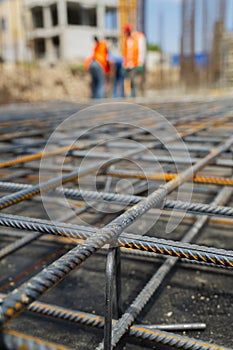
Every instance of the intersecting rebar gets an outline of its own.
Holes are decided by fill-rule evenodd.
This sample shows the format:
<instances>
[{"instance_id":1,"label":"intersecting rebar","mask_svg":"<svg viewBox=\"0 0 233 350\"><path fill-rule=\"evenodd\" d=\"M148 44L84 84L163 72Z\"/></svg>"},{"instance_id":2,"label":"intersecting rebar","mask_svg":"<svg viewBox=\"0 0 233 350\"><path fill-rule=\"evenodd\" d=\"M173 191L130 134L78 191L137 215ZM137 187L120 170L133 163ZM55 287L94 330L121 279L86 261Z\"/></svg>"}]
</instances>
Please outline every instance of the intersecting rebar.
<instances>
[{"instance_id":1,"label":"intersecting rebar","mask_svg":"<svg viewBox=\"0 0 233 350\"><path fill-rule=\"evenodd\" d=\"M121 194L102 192L64 188L65 189L58 189L53 191L51 195L63 196L63 194L66 198L78 200L91 200L107 202L115 204L132 206L138 203L142 200L142 197L133 195ZM192 203L180 201L170 200L166 200L163 205L162 209L169 210L175 209L175 210L187 212L200 215L212 215L223 216L233 218L233 207L211 205L200 203ZM3 182L0 182L0 190L5 192L11 192L20 191L24 189L29 189L33 186L23 184Z\"/></svg>"},{"instance_id":2,"label":"intersecting rebar","mask_svg":"<svg viewBox=\"0 0 233 350\"><path fill-rule=\"evenodd\" d=\"M32 302L63 279L73 270L86 260L91 255L105 244L119 237L123 230L129 226L139 217L140 217L152 207L159 205L166 195L184 182L190 179L199 170L231 146L233 142L233 136L224 144L213 150L205 157L200 161L183 172L176 178L165 184L150 195L118 217L92 237L88 238L86 242L73 249L41 272L8 296L4 301L1 307L2 318L2 322L5 323L20 313ZM153 251L160 252L164 251L169 255L182 256L187 258L191 256L194 260L201 259L205 261L216 262L229 266L233 265L233 256L232 261L223 255L219 260L215 255L206 255L201 252L195 253L190 253L188 249L175 249L164 244L163 248L154 242L152 246L146 242L144 246L148 250L152 249ZM47 190L58 185L61 180L60 178L43 184L42 186L37 186L29 190L24 190L16 194L7 196L0 199L0 209L13 204L21 199L25 199L30 194L34 194L42 190ZM133 240L129 243L126 239L125 246L134 247L135 243ZM66 181L77 176L77 173L65 177ZM90 168L82 172L90 172Z\"/></svg>"},{"instance_id":3,"label":"intersecting rebar","mask_svg":"<svg viewBox=\"0 0 233 350\"><path fill-rule=\"evenodd\" d=\"M178 256L176 259L168 258L162 265L145 286L117 322L113 327L112 333L113 333L112 339L109 343L113 345L112 346L116 345L140 312L159 287L167 275L175 265L178 260ZM206 223L208 219L208 215L206 215L199 218L192 227L184 236L181 241L187 243L194 239L196 236ZM232 192L224 188L217 196L213 202L213 204L219 204L217 203L227 202L231 196ZM104 343L102 342L97 349L100 350L104 348Z\"/></svg>"},{"instance_id":4,"label":"intersecting rebar","mask_svg":"<svg viewBox=\"0 0 233 350\"><path fill-rule=\"evenodd\" d=\"M49 343L5 328L5 324L26 310L42 315L101 328L105 327L106 341L105 348L115 346L124 334L182 349L199 350L228 349L226 347L160 330L155 328L134 324L135 319L144 306L159 287L177 261L225 268L224 274L231 273L233 266L233 256L232 245L222 250L219 245L190 243L205 227L210 228L218 222L218 236L224 235L223 227L232 225L233 211L231 199L233 182L231 170L232 162L232 102L223 100L219 106L215 100L200 103L162 104L158 107L168 115L168 122L177 127L178 134L166 136L164 140L174 152L172 157L166 154L166 145L153 138L153 131L166 133L167 119L160 123L154 122L153 113L142 113L138 106L136 114L125 107L119 112L111 112L106 104L106 111L90 109L89 120L94 117L97 128L90 133L82 133L91 125L85 115L79 117L79 127L76 131L71 124L67 130L63 130L55 148L49 151L40 149L46 144L45 140L63 120L67 111L65 106L60 105L60 111L52 111L47 119L43 109L32 117L27 114L18 119L7 121L3 118L0 123L1 141L0 150L3 155L0 165L1 171L0 192L8 195L0 197L0 225L4 243L0 250L0 258L19 259L11 254L18 252L21 262L24 256L23 246L28 253L30 247L51 246L51 250L58 244L59 251L45 256L38 264L36 259L29 269L2 284L1 289L11 291L1 296L1 322L0 347L7 350L25 347L31 350L40 349L65 349L65 347ZM55 286L102 247L105 251L110 248L133 253L137 263L144 264L136 255L154 257L163 256L168 258L155 260L162 264L142 289L138 290L135 300L124 309L118 310L118 320L113 320L113 333L101 316L34 301ZM158 220L147 236L143 225L161 210L165 221L172 210L180 218L180 212L191 214L185 217L185 224L192 224L182 240L158 238L156 232L161 231L159 237L165 237ZM57 223L40 216L42 211L34 215L41 203L39 196L43 192L51 205L55 205L62 212L63 198L67 198L73 209L72 214L60 216ZM37 185L40 158L55 156L57 160L45 169L53 177ZM184 183L188 190L189 182L194 182L194 199L189 202L174 200L175 192ZM117 177L129 179L128 186L123 187L123 194L115 193ZM183 146L176 143L178 137L184 138L191 155L190 160L182 156ZM111 298L114 264L113 258L110 273L107 296ZM162 162L164 174L154 173L153 166L155 161ZM54 176L64 159L64 155L68 155L62 176ZM89 175L97 174L97 189L93 192ZM147 169L143 175L131 165L132 160ZM140 180L149 180L153 192L147 196L147 183ZM79 283L75 287L75 304L79 299ZM73 136L80 139L78 143L68 146ZM85 200L100 203L95 206L86 205ZM86 167L80 167L83 157L88 162ZM134 194L127 193L132 183L134 187ZM87 220L88 225L79 224L84 216ZM111 168L112 164L120 164L122 169ZM152 150L153 156L144 154L147 149ZM126 229L136 223L132 228L132 233L127 233ZM113 211L104 210L109 206L117 209ZM103 259L107 254L100 254L97 258ZM123 276L115 274L120 283ZM7 259L1 262L10 267ZM98 146L97 152L88 152ZM59 186L71 183L69 188ZM76 224L63 222L73 220ZM44 265L42 271L34 272ZM97 349L103 349L102 342ZM108 137L114 135L113 141ZM228 186L222 189L219 185Z\"/></svg>"}]
</instances>

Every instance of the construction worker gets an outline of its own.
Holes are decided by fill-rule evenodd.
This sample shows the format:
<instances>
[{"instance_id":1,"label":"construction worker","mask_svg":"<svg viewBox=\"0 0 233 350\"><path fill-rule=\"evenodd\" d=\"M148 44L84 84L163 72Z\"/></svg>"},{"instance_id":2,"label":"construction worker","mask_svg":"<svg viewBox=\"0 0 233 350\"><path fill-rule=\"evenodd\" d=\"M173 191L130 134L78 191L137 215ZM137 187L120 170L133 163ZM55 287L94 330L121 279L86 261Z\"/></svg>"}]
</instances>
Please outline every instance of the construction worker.
<instances>
[{"instance_id":1,"label":"construction worker","mask_svg":"<svg viewBox=\"0 0 233 350\"><path fill-rule=\"evenodd\" d=\"M111 68L112 78L112 97L115 98L120 98L124 97L124 79L122 70L123 60L123 59L120 52L118 42L116 38L114 38L109 46L109 60Z\"/></svg>"},{"instance_id":2,"label":"construction worker","mask_svg":"<svg viewBox=\"0 0 233 350\"><path fill-rule=\"evenodd\" d=\"M127 24L124 28L124 32L123 55L123 65L125 72L125 92L127 96L129 89L131 93L131 97L136 97L136 91L135 80L137 72L141 72L145 69L146 47L146 40L145 35L141 32L133 32L130 24Z\"/></svg>"},{"instance_id":3,"label":"construction worker","mask_svg":"<svg viewBox=\"0 0 233 350\"><path fill-rule=\"evenodd\" d=\"M105 75L109 73L108 53L108 49L107 44L105 41L99 41L98 37L96 35L94 38L95 44L93 52L93 55L86 60L84 64L84 67L90 72L91 76L91 86L92 98L104 98L105 96Z\"/></svg>"}]
</instances>

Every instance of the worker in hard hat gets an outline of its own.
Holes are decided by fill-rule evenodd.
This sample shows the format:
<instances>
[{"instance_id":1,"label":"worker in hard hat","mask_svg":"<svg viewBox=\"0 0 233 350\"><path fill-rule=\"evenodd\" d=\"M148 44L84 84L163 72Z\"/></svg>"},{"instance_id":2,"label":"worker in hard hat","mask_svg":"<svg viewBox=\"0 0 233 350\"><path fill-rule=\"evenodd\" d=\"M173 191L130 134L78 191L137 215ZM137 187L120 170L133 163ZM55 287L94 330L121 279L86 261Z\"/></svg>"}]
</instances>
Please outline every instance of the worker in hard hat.
<instances>
[{"instance_id":1,"label":"worker in hard hat","mask_svg":"<svg viewBox=\"0 0 233 350\"><path fill-rule=\"evenodd\" d=\"M135 80L137 72L141 72L145 69L146 49L146 40L145 35L141 32L137 32L132 31L132 28L130 24L127 24L124 28L124 32L123 55L123 65L125 72L125 95L130 90L131 97L136 97L136 91Z\"/></svg>"},{"instance_id":2,"label":"worker in hard hat","mask_svg":"<svg viewBox=\"0 0 233 350\"><path fill-rule=\"evenodd\" d=\"M100 41L96 35L94 38L95 46L94 44L93 55L85 60L84 67L90 72L91 76L91 86L92 98L104 98L106 93L105 92L105 75L109 73L108 53L108 49L107 44L105 41Z\"/></svg>"}]
</instances>

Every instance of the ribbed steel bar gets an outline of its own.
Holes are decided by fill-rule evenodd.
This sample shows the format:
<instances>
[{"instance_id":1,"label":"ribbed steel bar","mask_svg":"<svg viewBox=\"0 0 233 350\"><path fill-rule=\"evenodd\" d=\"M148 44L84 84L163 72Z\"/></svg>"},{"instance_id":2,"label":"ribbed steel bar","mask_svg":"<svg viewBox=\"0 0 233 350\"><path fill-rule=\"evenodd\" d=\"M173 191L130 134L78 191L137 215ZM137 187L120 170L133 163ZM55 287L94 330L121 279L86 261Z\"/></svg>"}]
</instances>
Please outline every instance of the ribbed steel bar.
<instances>
[{"instance_id":1,"label":"ribbed steel bar","mask_svg":"<svg viewBox=\"0 0 233 350\"><path fill-rule=\"evenodd\" d=\"M102 201L109 201L109 203L126 205L130 206L139 203L142 199L142 197L133 195L124 195L112 193L100 192L90 191L71 189L66 188L61 190L57 190L53 193L58 194L64 194L67 198L74 199L90 199ZM192 203L180 201L171 200L167 200L164 204L163 209L167 210L171 210L173 209L181 211L186 211L193 214L204 215L206 214L211 215L216 215L220 216L233 217L233 207L230 207L211 205L200 203ZM0 189L3 187L0 181Z\"/></svg>"},{"instance_id":2,"label":"ribbed steel bar","mask_svg":"<svg viewBox=\"0 0 233 350\"><path fill-rule=\"evenodd\" d=\"M46 227L40 226L39 231L46 233L54 233L59 238L61 242L68 244L75 244L81 240L85 239L91 236L92 232L85 232L85 227L84 227L78 231L76 226L73 230L69 230L72 228L65 229L64 226L56 226L56 229L51 231L47 224L49 225L49 222L42 224ZM149 252L146 250L139 250L143 249L142 242L138 240L138 249L124 248L123 246L120 251L125 254L139 256L137 257L157 258L161 256L153 252ZM220 268L227 269L231 269L231 267L227 267L223 265L217 265L213 263L202 262L197 260L190 260L185 258L181 258L180 261L186 263ZM8 236L16 238L20 238L24 236L21 232L15 231L11 232L4 232L0 234L4 236ZM21 217L22 223L24 223L24 230L35 230L29 225L28 227L28 221L23 221L28 218ZM42 239L44 241L51 241L54 239L50 236L43 236ZM19 221L13 226L9 226L15 228L20 228ZM120 246L120 241L118 238L118 243ZM59 235L59 236L55 233L56 231ZM135 236L136 240L138 236Z\"/></svg>"},{"instance_id":3,"label":"ribbed steel bar","mask_svg":"<svg viewBox=\"0 0 233 350\"><path fill-rule=\"evenodd\" d=\"M22 248L33 241L39 238L42 234L41 232L36 232L29 235L27 235L12 243L1 249L0 250L0 260L4 258L10 254Z\"/></svg>"},{"instance_id":4,"label":"ribbed steel bar","mask_svg":"<svg viewBox=\"0 0 233 350\"><path fill-rule=\"evenodd\" d=\"M99 201L107 201L113 204L126 205L131 206L138 203L143 199L140 196L121 194L102 192L83 190L72 189L66 188L61 189L57 189L52 192L53 195L63 196L64 194L66 198L77 200L77 199L81 200L85 199ZM194 214L203 215L207 214L210 215L220 216L232 218L233 216L233 208L231 207L211 205L200 203L192 203L180 201L170 200L166 200L162 209L167 210L174 210L183 211ZM0 182L0 191L9 192L20 191L24 189L28 189L32 188L32 185L22 184L16 183Z\"/></svg>"},{"instance_id":5,"label":"ribbed steel bar","mask_svg":"<svg viewBox=\"0 0 233 350\"><path fill-rule=\"evenodd\" d=\"M228 348L214 344L191 338L166 332L167 325L158 325L156 329L149 329L145 326L134 325L129 328L128 333L130 335L138 338L147 339L153 342L170 345L175 348L195 350L227 350ZM61 307L40 302L34 302L28 307L28 311L47 316L68 321L98 328L104 328L104 318L98 315L89 314L89 313L72 310ZM117 323L117 321L113 319L113 325ZM197 328L200 326L198 323Z\"/></svg>"},{"instance_id":6,"label":"ribbed steel bar","mask_svg":"<svg viewBox=\"0 0 233 350\"><path fill-rule=\"evenodd\" d=\"M118 244L122 247L146 251L159 254L177 257L203 262L216 264L214 265L219 266L233 267L233 252L227 250L191 244L187 244L179 242L151 237L131 234L126 233L122 233L117 240ZM88 239L88 238L101 233L100 229L61 223L52 224L48 221L28 218L7 214L0 214L0 225L32 231L38 231L47 234L52 234L64 237L68 237L74 239Z\"/></svg>"},{"instance_id":7,"label":"ribbed steel bar","mask_svg":"<svg viewBox=\"0 0 233 350\"><path fill-rule=\"evenodd\" d=\"M222 219L212 218L211 217L210 222L217 225L222 225L220 226L224 225L231 226L233 225L233 220L231 219Z\"/></svg>"},{"instance_id":8,"label":"ribbed steel bar","mask_svg":"<svg viewBox=\"0 0 233 350\"><path fill-rule=\"evenodd\" d=\"M129 209L124 213L86 241L73 249L45 269L15 291L9 294L7 298L3 302L1 307L2 315L2 322L4 323L10 320L18 314L22 312L26 307L41 295L65 278L70 272L76 268L91 255L105 244L117 239L124 229L131 225L134 221L148 211L152 207L157 206L164 198L166 194L170 192L186 181L193 177L193 174L213 160L220 154L229 148L233 142L233 136L226 143L213 150L204 158L193 166L184 171L175 179L165 184L140 202L140 203ZM45 184L46 189L49 183Z\"/></svg>"},{"instance_id":9,"label":"ribbed steel bar","mask_svg":"<svg viewBox=\"0 0 233 350\"><path fill-rule=\"evenodd\" d=\"M210 146L204 146L190 145L186 145L188 151L191 152L200 152L207 153L211 151L212 147ZM127 143L128 142L121 142L119 145L117 142L113 141L108 143L108 146L114 148L118 148L116 147L123 149L127 148L127 146L131 149L135 149L136 147L135 145ZM182 145L183 144L172 144L172 146L173 150L178 151L183 151L184 149ZM166 146L161 144L161 149L166 149ZM182 135L185 136L186 136L186 134Z\"/></svg>"},{"instance_id":10,"label":"ribbed steel bar","mask_svg":"<svg viewBox=\"0 0 233 350\"><path fill-rule=\"evenodd\" d=\"M52 317L53 318L75 323L82 324L94 327L100 328L104 328L104 317L98 316L100 315L95 315L81 311L68 309L63 307L49 304L37 301L32 303L27 309L28 311L46 316ZM198 330L207 328L205 323L185 323L183 324L160 324L151 326L147 325L135 325L135 327L140 328L144 331L144 328L148 329L167 330L165 331L176 330L176 331L183 330ZM0 293L1 299L5 298L7 294ZM113 320L114 325L118 320Z\"/></svg>"},{"instance_id":11,"label":"ribbed steel bar","mask_svg":"<svg viewBox=\"0 0 233 350\"><path fill-rule=\"evenodd\" d=\"M60 154L79 148L77 145L73 145L71 146L63 147L47 152L41 152L34 154L25 156L10 160L0 163L0 168L4 168L9 167L15 165L21 164L27 162L37 160L46 157Z\"/></svg>"},{"instance_id":12,"label":"ribbed steel bar","mask_svg":"<svg viewBox=\"0 0 233 350\"><path fill-rule=\"evenodd\" d=\"M115 177L132 178L139 179L152 180L169 181L176 178L178 174L167 173L163 173L145 174L126 171L122 170L117 170L117 169L113 171L107 170L103 170L102 174ZM196 176L198 175L194 176L193 181L197 183L206 183L220 185L229 186L233 186L233 179L231 178L218 177L206 176Z\"/></svg>"},{"instance_id":13,"label":"ribbed steel bar","mask_svg":"<svg viewBox=\"0 0 233 350\"><path fill-rule=\"evenodd\" d=\"M1 350L24 350L22 349L29 350L72 350L69 346L69 348L65 346L55 344L50 342L44 341L39 338L29 336L13 330L8 330L4 329L2 338Z\"/></svg>"},{"instance_id":14,"label":"ribbed steel bar","mask_svg":"<svg viewBox=\"0 0 233 350\"><path fill-rule=\"evenodd\" d=\"M217 143L217 144L222 142L223 141L220 137L204 136L188 136L188 137L184 139L189 142L199 142L197 143L201 142L202 144L202 142L207 143Z\"/></svg>"},{"instance_id":15,"label":"ribbed steel bar","mask_svg":"<svg viewBox=\"0 0 233 350\"><path fill-rule=\"evenodd\" d=\"M124 238L130 236L129 234L124 234L124 237L120 237L118 240L122 247L136 249L140 249L145 251L152 252L159 254L177 257L197 261L216 264L217 265L229 267L233 268L233 251L211 248L204 246L199 246L192 244L187 244L173 241L142 236L138 236L138 240L136 239Z\"/></svg>"},{"instance_id":16,"label":"ribbed steel bar","mask_svg":"<svg viewBox=\"0 0 233 350\"><path fill-rule=\"evenodd\" d=\"M138 250L140 249L121 248L121 253L123 254L136 256L141 257L154 259L157 258L157 259L161 256L154 253L146 251ZM211 263L203 262L195 260L190 260L185 258L181 258L180 260L179 258L179 263L184 263L189 264L202 266L206 267L217 268L215 267L221 268L226 270L227 269L231 270L231 268L229 267L218 265ZM163 257L166 258L166 256Z\"/></svg>"},{"instance_id":17,"label":"ribbed steel bar","mask_svg":"<svg viewBox=\"0 0 233 350\"><path fill-rule=\"evenodd\" d=\"M191 157L190 160L182 157L171 157L163 155L156 155L152 156L148 156L148 155L133 157L134 160L139 160L151 162L160 161L160 162L173 163L175 162L176 164L180 163L187 164L194 163L198 162L201 159L196 157ZM74 156L87 158L104 159L108 158L112 155L110 154L112 153L102 152L98 154L89 153L86 151L76 151L72 152L73 157ZM233 161L229 159L217 159L213 164L221 166L229 167L233 167Z\"/></svg>"},{"instance_id":18,"label":"ribbed steel bar","mask_svg":"<svg viewBox=\"0 0 233 350\"><path fill-rule=\"evenodd\" d=\"M40 136L43 132L42 130L34 131L29 130L25 131L19 131L6 134L1 135L1 141L6 141L14 139L23 137ZM46 131L45 129L44 132Z\"/></svg>"},{"instance_id":19,"label":"ribbed steel bar","mask_svg":"<svg viewBox=\"0 0 233 350\"><path fill-rule=\"evenodd\" d=\"M113 327L112 332L112 341L111 343L114 348L121 338L132 324L141 311L160 286L163 281L168 274L178 261L178 257L175 259L171 258L167 258L166 260L153 276L150 280L141 291L125 312ZM197 235L204 226L208 220L208 216L206 215L199 218L194 224L187 232L184 236L181 242L188 243L192 241ZM216 197L212 204L215 204L227 202L231 196L232 192L225 188L216 196ZM100 350L104 349L104 344L105 343L101 342L97 349Z\"/></svg>"},{"instance_id":20,"label":"ribbed steel bar","mask_svg":"<svg viewBox=\"0 0 233 350\"><path fill-rule=\"evenodd\" d=\"M146 329L144 331L140 330L136 327L132 327L132 330L130 330L130 334L143 339L153 341L162 344L180 349L199 350L226 350L226 349L230 350L230 348L228 348L214 344L211 344L205 341L198 340L193 338L189 338L185 336L178 335L164 331L160 332L162 331L154 330L154 331Z\"/></svg>"}]
</instances>

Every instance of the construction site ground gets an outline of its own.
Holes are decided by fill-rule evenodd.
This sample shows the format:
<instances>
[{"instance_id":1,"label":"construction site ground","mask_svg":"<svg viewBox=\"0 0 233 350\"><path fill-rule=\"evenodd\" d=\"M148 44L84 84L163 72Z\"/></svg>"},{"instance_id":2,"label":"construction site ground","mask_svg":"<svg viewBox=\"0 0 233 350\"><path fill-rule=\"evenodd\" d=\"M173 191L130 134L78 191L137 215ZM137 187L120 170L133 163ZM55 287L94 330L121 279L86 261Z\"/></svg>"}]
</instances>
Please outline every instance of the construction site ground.
<instances>
[{"instance_id":1,"label":"construction site ground","mask_svg":"<svg viewBox=\"0 0 233 350\"><path fill-rule=\"evenodd\" d=\"M90 96L90 78L89 73L83 70L82 64L75 63L70 65L64 64L48 67L42 67L34 65L24 65L14 66L7 64L0 65L0 72L1 76L0 85L0 103L29 102L63 100L68 100L75 101L78 99L88 99ZM146 79L145 94L150 96L155 90L161 90L161 78L160 69L156 68L147 72ZM179 70L176 68L164 69L164 86L170 90L166 93L177 95L176 89L179 78ZM109 81L106 85L107 96L111 98L112 90L112 85ZM178 91L179 95L182 91Z\"/></svg>"},{"instance_id":2,"label":"construction site ground","mask_svg":"<svg viewBox=\"0 0 233 350\"><path fill-rule=\"evenodd\" d=\"M153 325L159 324L206 323L206 330L189 330L175 333L227 347L233 349L232 325L233 321L233 281L232 269L217 268L178 262L136 319L135 324ZM73 272L54 288L40 298L42 302L58 305L67 308L104 316L106 251L100 251L92 256L79 268ZM103 330L52 318L25 311L6 326L12 329L78 350L95 349L103 337ZM50 241L38 240L8 256L0 261L1 276L0 281L0 293L9 293L71 249L71 245L54 239ZM0 125L8 122L8 133L23 131L21 127L27 120L50 121L54 118L53 128L69 116L84 108L79 103L73 102L58 101L56 102L39 102L32 104L13 104L0 106ZM201 120L203 116L211 118L211 113L219 113L219 116L233 115L233 103L230 97L211 97L198 99L191 101L187 98L170 100L157 98L153 101L147 99L145 105L159 112L169 120L181 116L186 117L199 114ZM161 254L155 258L122 255L122 287L123 307L124 311L138 294L165 259ZM232 225L223 225L209 222L203 228L193 243L200 245L233 250ZM2 153L1 162L24 155L24 151L20 152L20 144L42 140L51 134L52 126L48 133L44 128L32 123L31 127L24 130L39 132L34 136L25 136L7 141L0 142L0 146L19 146L15 154ZM36 218L49 218L40 200L29 199L3 210L2 212ZM150 228L150 234L156 237L174 240L180 240L193 223L192 218L182 221L173 233L165 233L166 216ZM219 189L217 184L194 184L192 202L211 203ZM119 349L131 350L156 349L171 349L164 345L125 336L118 345ZM21 233L18 229L0 227L1 236L0 243L2 248L15 241L15 237L7 233ZM111 219L97 213L93 222L93 211L84 214L86 220L96 227L104 226ZM216 166L212 172L211 166L205 169L208 175L232 177L232 167L224 168L224 173ZM39 181L35 169L29 176L7 181L35 184ZM17 166L0 170L3 181L18 171L25 170L23 166ZM132 232L138 229L138 233L143 233L143 221L141 226L134 225L128 230ZM28 155L43 150L42 146L27 151ZM195 151L192 156L203 157L204 151ZM223 159L232 160L232 153L224 153ZM233 197L227 203L228 207L233 207ZM38 169L40 160L31 163ZM210 128L209 133L203 131L203 135L213 136ZM55 210L62 214L62 209L54 205ZM88 88L85 87L84 97L88 97ZM85 121L91 127L92 119ZM76 217L69 222L76 224ZM5 196L6 192L1 192L1 197ZM113 318L117 318L115 308ZM148 214L147 221L152 220ZM203 146L201 142L195 145ZM61 83L60 88L65 88Z\"/></svg>"}]
</instances>

